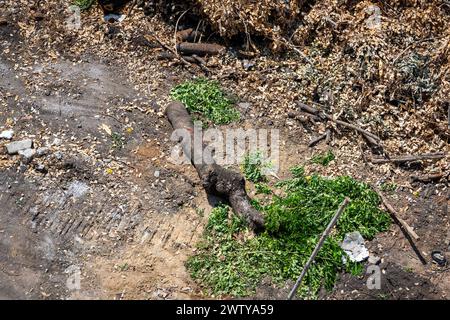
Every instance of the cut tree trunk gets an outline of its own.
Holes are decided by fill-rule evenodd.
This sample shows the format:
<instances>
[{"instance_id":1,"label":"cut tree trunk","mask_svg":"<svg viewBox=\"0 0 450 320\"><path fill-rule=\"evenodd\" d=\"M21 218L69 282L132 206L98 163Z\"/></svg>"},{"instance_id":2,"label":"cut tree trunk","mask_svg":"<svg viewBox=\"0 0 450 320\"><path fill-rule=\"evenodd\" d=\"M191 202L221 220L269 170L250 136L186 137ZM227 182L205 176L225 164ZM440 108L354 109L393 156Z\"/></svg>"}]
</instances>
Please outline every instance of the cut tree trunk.
<instances>
[{"instance_id":1,"label":"cut tree trunk","mask_svg":"<svg viewBox=\"0 0 450 320\"><path fill-rule=\"evenodd\" d=\"M236 172L223 168L213 161L213 163L205 163L203 160L203 152L204 146L196 149L191 141L194 141L194 125L188 112L183 104L179 102L173 102L166 108L166 114L172 126L175 130L184 129L191 137L190 141L182 140L180 143L185 154L194 166L198 174L207 193L222 197L228 200L235 213L243 217L248 223L251 228L256 231L262 231L264 228L264 217L251 205L250 200L245 190L245 180L243 176ZM192 161L195 159L201 159L201 161Z\"/></svg>"},{"instance_id":2,"label":"cut tree trunk","mask_svg":"<svg viewBox=\"0 0 450 320\"><path fill-rule=\"evenodd\" d=\"M225 50L226 49L222 46L217 44L203 43L196 43L182 42L177 45L177 51L181 52L182 54L189 55L194 54L199 56L210 55L215 55L219 54Z\"/></svg>"}]
</instances>

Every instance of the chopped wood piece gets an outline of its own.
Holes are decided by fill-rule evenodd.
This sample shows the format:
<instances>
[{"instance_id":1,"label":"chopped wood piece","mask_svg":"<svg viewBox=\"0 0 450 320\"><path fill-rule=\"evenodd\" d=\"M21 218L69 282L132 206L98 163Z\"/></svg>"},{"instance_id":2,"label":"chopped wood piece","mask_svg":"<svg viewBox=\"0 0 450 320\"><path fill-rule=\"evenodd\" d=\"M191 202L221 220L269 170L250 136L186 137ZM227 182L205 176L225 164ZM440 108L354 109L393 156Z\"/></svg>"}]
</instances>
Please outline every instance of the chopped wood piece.
<instances>
[{"instance_id":1,"label":"chopped wood piece","mask_svg":"<svg viewBox=\"0 0 450 320\"><path fill-rule=\"evenodd\" d=\"M183 54L190 55L194 54L199 56L210 55L215 55L219 54L225 50L225 47L221 46L221 45L205 43L192 43L184 42L177 45L177 51L181 52Z\"/></svg>"},{"instance_id":2,"label":"chopped wood piece","mask_svg":"<svg viewBox=\"0 0 450 320\"><path fill-rule=\"evenodd\" d=\"M319 110L313 107L312 107L300 102L297 103L300 109L301 110L307 112L311 114L317 115L319 114Z\"/></svg>"},{"instance_id":3,"label":"chopped wood piece","mask_svg":"<svg viewBox=\"0 0 450 320\"><path fill-rule=\"evenodd\" d=\"M371 139L370 143L374 143L378 145L381 140L379 137L372 133L357 126L347 122L340 120L335 119L334 117L318 110L315 108L299 102L297 104L301 110L307 113L327 119L338 124L352 129Z\"/></svg>"},{"instance_id":4,"label":"chopped wood piece","mask_svg":"<svg viewBox=\"0 0 450 320\"><path fill-rule=\"evenodd\" d=\"M187 29L177 32L177 41L180 42L192 42L200 38L201 34L200 32L196 31L191 28L190 28L188 29Z\"/></svg>"}]
</instances>

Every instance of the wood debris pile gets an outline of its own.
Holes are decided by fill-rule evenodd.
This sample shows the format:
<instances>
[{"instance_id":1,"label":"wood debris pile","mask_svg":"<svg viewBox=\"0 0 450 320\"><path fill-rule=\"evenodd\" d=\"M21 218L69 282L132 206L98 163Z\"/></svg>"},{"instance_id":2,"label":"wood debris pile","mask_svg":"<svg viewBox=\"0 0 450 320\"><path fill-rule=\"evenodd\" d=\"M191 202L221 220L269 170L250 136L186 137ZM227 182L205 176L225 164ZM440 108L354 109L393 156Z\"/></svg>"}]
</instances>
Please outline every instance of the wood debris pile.
<instances>
[{"instance_id":1,"label":"wood debris pile","mask_svg":"<svg viewBox=\"0 0 450 320\"><path fill-rule=\"evenodd\" d=\"M277 50L281 48L284 41L283 39L291 33L300 22L301 14L308 0L285 0L281 1L265 0L258 1L248 0L239 1L231 0L191 0L189 1L147 1L154 5L154 11L162 11L166 12L170 7L177 6L188 8L199 17L205 19L210 27L222 37L228 39L235 37L246 37L249 43L251 42L251 37L262 37L271 41L273 50Z\"/></svg>"}]
</instances>

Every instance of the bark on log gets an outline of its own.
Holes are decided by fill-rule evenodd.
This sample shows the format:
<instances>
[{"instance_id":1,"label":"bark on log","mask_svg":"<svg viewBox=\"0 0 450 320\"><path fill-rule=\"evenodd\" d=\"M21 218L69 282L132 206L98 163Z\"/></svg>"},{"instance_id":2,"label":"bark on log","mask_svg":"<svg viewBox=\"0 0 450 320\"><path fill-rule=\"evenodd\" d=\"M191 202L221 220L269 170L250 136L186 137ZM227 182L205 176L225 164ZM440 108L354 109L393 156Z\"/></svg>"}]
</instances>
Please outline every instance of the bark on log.
<instances>
[{"instance_id":1,"label":"bark on log","mask_svg":"<svg viewBox=\"0 0 450 320\"><path fill-rule=\"evenodd\" d=\"M188 112L183 104L179 102L173 102L166 108L166 114L172 126L175 130L184 128L191 138L189 142L184 140L180 142L182 146L184 153L190 160L197 172L207 193L222 197L228 200L235 213L241 216L248 222L250 227L256 231L262 231L264 228L264 217L251 205L250 200L245 190L245 179L241 174L224 168L212 161L212 163L206 163L203 159L203 145L199 148L194 148L194 143L189 143L193 140L194 130L194 125Z\"/></svg>"},{"instance_id":2,"label":"bark on log","mask_svg":"<svg viewBox=\"0 0 450 320\"><path fill-rule=\"evenodd\" d=\"M192 43L184 42L177 45L177 51L181 53L186 55L190 55L194 54L199 56L210 55L216 55L221 53L225 48L222 46L216 44L202 43Z\"/></svg>"}]
</instances>

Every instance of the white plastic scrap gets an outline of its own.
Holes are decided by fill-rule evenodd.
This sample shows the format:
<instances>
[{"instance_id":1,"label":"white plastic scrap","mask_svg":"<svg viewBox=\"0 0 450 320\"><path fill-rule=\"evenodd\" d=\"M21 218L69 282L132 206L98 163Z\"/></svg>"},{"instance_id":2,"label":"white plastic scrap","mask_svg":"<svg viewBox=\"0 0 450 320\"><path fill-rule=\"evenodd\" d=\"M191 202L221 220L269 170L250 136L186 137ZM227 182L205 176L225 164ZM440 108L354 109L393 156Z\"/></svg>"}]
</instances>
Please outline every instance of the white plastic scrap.
<instances>
[{"instance_id":1,"label":"white plastic scrap","mask_svg":"<svg viewBox=\"0 0 450 320\"><path fill-rule=\"evenodd\" d=\"M369 253L368 249L364 246L364 239L358 231L354 231L356 232L347 233L341 245L341 247L345 252L347 256L343 256L343 261L346 262L347 257L353 262L360 262L365 260L369 257Z\"/></svg>"}]
</instances>

